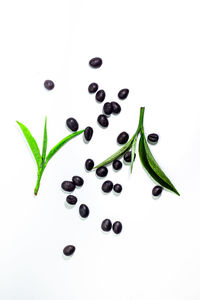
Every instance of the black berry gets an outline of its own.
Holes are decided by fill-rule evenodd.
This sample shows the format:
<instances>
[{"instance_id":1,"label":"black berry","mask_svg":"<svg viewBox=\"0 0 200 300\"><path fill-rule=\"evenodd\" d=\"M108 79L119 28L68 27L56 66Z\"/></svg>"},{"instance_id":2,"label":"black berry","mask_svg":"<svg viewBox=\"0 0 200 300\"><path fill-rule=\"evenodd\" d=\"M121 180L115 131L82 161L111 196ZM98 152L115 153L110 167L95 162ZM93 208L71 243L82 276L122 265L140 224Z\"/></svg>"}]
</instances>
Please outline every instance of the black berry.
<instances>
[{"instance_id":1,"label":"black berry","mask_svg":"<svg viewBox=\"0 0 200 300\"><path fill-rule=\"evenodd\" d=\"M113 187L113 183L109 180L105 181L102 185L102 188L103 192L108 193L109 191L110 193Z\"/></svg>"},{"instance_id":2,"label":"black berry","mask_svg":"<svg viewBox=\"0 0 200 300\"><path fill-rule=\"evenodd\" d=\"M94 57L96 58L92 58L89 62L89 65L94 68L97 68L101 67L102 63L102 59L98 57Z\"/></svg>"},{"instance_id":3,"label":"black berry","mask_svg":"<svg viewBox=\"0 0 200 300\"><path fill-rule=\"evenodd\" d=\"M120 144L124 144L128 141L129 137L128 133L126 132L121 132L117 138L117 142Z\"/></svg>"},{"instance_id":4,"label":"black berry","mask_svg":"<svg viewBox=\"0 0 200 300\"><path fill-rule=\"evenodd\" d=\"M108 219L106 219L102 221L101 228L102 230L107 232L111 230L112 226L112 224L110 220Z\"/></svg>"},{"instance_id":5,"label":"black berry","mask_svg":"<svg viewBox=\"0 0 200 300\"><path fill-rule=\"evenodd\" d=\"M112 227L114 232L114 233L119 234L122 230L122 225L120 221L116 221L113 225Z\"/></svg>"},{"instance_id":6,"label":"black berry","mask_svg":"<svg viewBox=\"0 0 200 300\"><path fill-rule=\"evenodd\" d=\"M99 177L103 177L107 176L108 172L108 170L105 166L101 166L103 167L100 167L96 169L96 173Z\"/></svg>"},{"instance_id":7,"label":"black berry","mask_svg":"<svg viewBox=\"0 0 200 300\"><path fill-rule=\"evenodd\" d=\"M87 159L85 163L85 166L86 170L91 171L93 169L94 165L94 161L91 159Z\"/></svg>"},{"instance_id":8,"label":"black berry","mask_svg":"<svg viewBox=\"0 0 200 300\"><path fill-rule=\"evenodd\" d=\"M74 191L75 187L75 184L71 181L64 181L61 185L62 189L65 191L71 192Z\"/></svg>"},{"instance_id":9,"label":"black berry","mask_svg":"<svg viewBox=\"0 0 200 300\"><path fill-rule=\"evenodd\" d=\"M86 141L90 141L92 139L93 133L93 128L89 126L85 128L84 132L84 136Z\"/></svg>"},{"instance_id":10,"label":"black berry","mask_svg":"<svg viewBox=\"0 0 200 300\"><path fill-rule=\"evenodd\" d=\"M129 90L127 89L123 89L119 91L118 95L119 99L123 100L126 99L129 93Z\"/></svg>"},{"instance_id":11,"label":"black berry","mask_svg":"<svg viewBox=\"0 0 200 300\"><path fill-rule=\"evenodd\" d=\"M114 160L112 164L114 169L116 170L120 170L122 168L122 164L121 161L117 160Z\"/></svg>"},{"instance_id":12,"label":"black berry","mask_svg":"<svg viewBox=\"0 0 200 300\"><path fill-rule=\"evenodd\" d=\"M129 151L125 153L124 156L124 160L127 162L131 162L131 151ZM132 160L135 160L136 154L135 152L134 154L134 159Z\"/></svg>"},{"instance_id":13,"label":"black berry","mask_svg":"<svg viewBox=\"0 0 200 300\"><path fill-rule=\"evenodd\" d=\"M122 186L119 184L115 184L113 188L116 193L121 193L122 190Z\"/></svg>"},{"instance_id":14,"label":"black berry","mask_svg":"<svg viewBox=\"0 0 200 300\"><path fill-rule=\"evenodd\" d=\"M54 87L55 86L53 81L49 80L46 80L44 83L44 87L48 90L52 90Z\"/></svg>"},{"instance_id":15,"label":"black berry","mask_svg":"<svg viewBox=\"0 0 200 300\"><path fill-rule=\"evenodd\" d=\"M112 113L115 114L119 114L121 111L121 106L116 102L111 102L112 108Z\"/></svg>"},{"instance_id":16,"label":"black berry","mask_svg":"<svg viewBox=\"0 0 200 300\"><path fill-rule=\"evenodd\" d=\"M67 203L69 203L71 205L75 205L77 202L77 197L76 197L72 195L68 195L66 199Z\"/></svg>"},{"instance_id":17,"label":"black berry","mask_svg":"<svg viewBox=\"0 0 200 300\"><path fill-rule=\"evenodd\" d=\"M81 204L79 208L79 212L81 217L83 218L87 218L89 214L89 207L88 209L87 205L83 204Z\"/></svg>"},{"instance_id":18,"label":"black berry","mask_svg":"<svg viewBox=\"0 0 200 300\"><path fill-rule=\"evenodd\" d=\"M159 138L159 136L157 134L153 133L151 134L149 134L147 138L148 142L151 144L156 144L158 142Z\"/></svg>"},{"instance_id":19,"label":"black berry","mask_svg":"<svg viewBox=\"0 0 200 300\"><path fill-rule=\"evenodd\" d=\"M77 121L75 120L77 119L75 119L71 117L72 118L68 118L66 121L66 124L69 129L75 132L76 131L77 131L79 126Z\"/></svg>"},{"instance_id":20,"label":"black berry","mask_svg":"<svg viewBox=\"0 0 200 300\"><path fill-rule=\"evenodd\" d=\"M63 250L63 254L66 256L71 256L75 251L75 247L73 245L70 245L66 246Z\"/></svg>"},{"instance_id":21,"label":"black berry","mask_svg":"<svg viewBox=\"0 0 200 300\"><path fill-rule=\"evenodd\" d=\"M103 102L105 98L106 95L104 90L99 90L96 94L96 96L95 97L98 102Z\"/></svg>"},{"instance_id":22,"label":"black berry","mask_svg":"<svg viewBox=\"0 0 200 300\"><path fill-rule=\"evenodd\" d=\"M82 186L84 182L84 180L79 176L73 176L72 179L73 183L77 186Z\"/></svg>"},{"instance_id":23,"label":"black berry","mask_svg":"<svg viewBox=\"0 0 200 300\"><path fill-rule=\"evenodd\" d=\"M88 88L89 93L95 93L98 89L98 84L96 83L91 83Z\"/></svg>"},{"instance_id":24,"label":"black berry","mask_svg":"<svg viewBox=\"0 0 200 300\"><path fill-rule=\"evenodd\" d=\"M152 195L156 197L157 196L159 196L162 192L163 188L160 186L155 186L152 190Z\"/></svg>"},{"instance_id":25,"label":"black berry","mask_svg":"<svg viewBox=\"0 0 200 300\"><path fill-rule=\"evenodd\" d=\"M98 116L97 121L101 126L106 128L107 126L108 128L109 122L107 118L106 115L102 114Z\"/></svg>"},{"instance_id":26,"label":"black berry","mask_svg":"<svg viewBox=\"0 0 200 300\"><path fill-rule=\"evenodd\" d=\"M106 115L110 115L112 112L112 104L110 102L106 102L103 107L103 110Z\"/></svg>"}]
</instances>

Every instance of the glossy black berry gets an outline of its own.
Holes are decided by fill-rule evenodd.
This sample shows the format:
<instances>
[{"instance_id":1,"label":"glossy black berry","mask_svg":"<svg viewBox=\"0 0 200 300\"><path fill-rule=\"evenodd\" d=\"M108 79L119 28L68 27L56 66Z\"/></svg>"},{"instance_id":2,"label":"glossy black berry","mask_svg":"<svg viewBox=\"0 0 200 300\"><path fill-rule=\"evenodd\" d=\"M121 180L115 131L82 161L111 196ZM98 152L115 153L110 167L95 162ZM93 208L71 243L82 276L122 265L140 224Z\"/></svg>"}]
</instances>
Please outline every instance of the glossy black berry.
<instances>
[{"instance_id":1,"label":"glossy black berry","mask_svg":"<svg viewBox=\"0 0 200 300\"><path fill-rule=\"evenodd\" d=\"M88 88L89 93L95 93L98 89L98 84L96 83L91 83Z\"/></svg>"},{"instance_id":2,"label":"glossy black berry","mask_svg":"<svg viewBox=\"0 0 200 300\"><path fill-rule=\"evenodd\" d=\"M115 114L119 114L121 111L121 107L118 103L113 101L112 103L111 101L112 109L112 113Z\"/></svg>"},{"instance_id":3,"label":"glossy black berry","mask_svg":"<svg viewBox=\"0 0 200 300\"><path fill-rule=\"evenodd\" d=\"M112 227L114 232L114 233L119 234L122 230L122 225L120 221L116 221L113 225Z\"/></svg>"},{"instance_id":4,"label":"glossy black berry","mask_svg":"<svg viewBox=\"0 0 200 300\"><path fill-rule=\"evenodd\" d=\"M77 197L76 197L72 195L68 195L66 199L67 203L69 203L71 205L75 205L77 202Z\"/></svg>"},{"instance_id":5,"label":"glossy black berry","mask_svg":"<svg viewBox=\"0 0 200 300\"><path fill-rule=\"evenodd\" d=\"M115 184L113 188L116 193L121 193L122 190L122 186L119 184Z\"/></svg>"},{"instance_id":6,"label":"glossy black berry","mask_svg":"<svg viewBox=\"0 0 200 300\"><path fill-rule=\"evenodd\" d=\"M85 128L84 132L84 136L86 141L90 141L92 139L93 133L93 128L89 126Z\"/></svg>"},{"instance_id":7,"label":"glossy black berry","mask_svg":"<svg viewBox=\"0 0 200 300\"><path fill-rule=\"evenodd\" d=\"M94 161L91 159L87 159L85 162L85 166L86 170L91 171L93 169L94 165Z\"/></svg>"},{"instance_id":8,"label":"glossy black berry","mask_svg":"<svg viewBox=\"0 0 200 300\"><path fill-rule=\"evenodd\" d=\"M109 122L106 115L102 114L98 116L97 121L101 126L105 128L108 127L109 123Z\"/></svg>"},{"instance_id":9,"label":"glossy black berry","mask_svg":"<svg viewBox=\"0 0 200 300\"><path fill-rule=\"evenodd\" d=\"M71 181L64 181L61 185L62 189L65 191L71 192L74 191L75 187L75 184Z\"/></svg>"},{"instance_id":10,"label":"glossy black berry","mask_svg":"<svg viewBox=\"0 0 200 300\"><path fill-rule=\"evenodd\" d=\"M66 124L69 129L75 132L76 131L77 131L79 126L77 121L75 120L77 119L75 119L71 117L72 118L68 118L66 121Z\"/></svg>"},{"instance_id":11,"label":"glossy black berry","mask_svg":"<svg viewBox=\"0 0 200 300\"><path fill-rule=\"evenodd\" d=\"M87 205L83 204L81 204L79 208L79 212L81 217L83 218L87 218L89 214L89 207L88 209Z\"/></svg>"},{"instance_id":12,"label":"glossy black berry","mask_svg":"<svg viewBox=\"0 0 200 300\"><path fill-rule=\"evenodd\" d=\"M118 135L117 140L118 143L122 145L123 144L124 144L128 141L129 137L128 133L124 131L125 132L122 132Z\"/></svg>"},{"instance_id":13,"label":"glossy black berry","mask_svg":"<svg viewBox=\"0 0 200 300\"><path fill-rule=\"evenodd\" d=\"M66 256L71 256L75 251L75 246L71 245L66 246L63 250L63 254Z\"/></svg>"},{"instance_id":14,"label":"glossy black berry","mask_svg":"<svg viewBox=\"0 0 200 300\"><path fill-rule=\"evenodd\" d=\"M111 191L113 187L113 183L109 180L106 181L102 184L102 188L103 192L107 193L111 192Z\"/></svg>"},{"instance_id":15,"label":"glossy black berry","mask_svg":"<svg viewBox=\"0 0 200 300\"><path fill-rule=\"evenodd\" d=\"M157 134L153 133L151 134L149 134L147 138L148 142L151 144L156 144L158 142L159 138L159 136Z\"/></svg>"},{"instance_id":16,"label":"glossy black berry","mask_svg":"<svg viewBox=\"0 0 200 300\"><path fill-rule=\"evenodd\" d=\"M112 226L112 224L110 220L111 219L106 219L102 221L101 228L102 230L107 232L111 230Z\"/></svg>"},{"instance_id":17,"label":"glossy black berry","mask_svg":"<svg viewBox=\"0 0 200 300\"><path fill-rule=\"evenodd\" d=\"M108 172L108 170L105 166L101 166L103 167L100 167L96 169L96 173L99 177L103 177L107 176Z\"/></svg>"},{"instance_id":18,"label":"glossy black berry","mask_svg":"<svg viewBox=\"0 0 200 300\"><path fill-rule=\"evenodd\" d=\"M159 196L162 192L163 188L160 186L155 186L152 190L152 195L156 197L157 196Z\"/></svg>"},{"instance_id":19,"label":"glossy black berry","mask_svg":"<svg viewBox=\"0 0 200 300\"><path fill-rule=\"evenodd\" d=\"M119 91L118 95L119 99L123 100L126 99L129 93L129 90L127 89L123 89Z\"/></svg>"},{"instance_id":20,"label":"glossy black berry","mask_svg":"<svg viewBox=\"0 0 200 300\"><path fill-rule=\"evenodd\" d=\"M120 170L122 168L122 164L121 161L120 161L116 159L117 160L114 160L112 164L114 169L116 170Z\"/></svg>"},{"instance_id":21,"label":"glossy black berry","mask_svg":"<svg viewBox=\"0 0 200 300\"><path fill-rule=\"evenodd\" d=\"M129 163L130 161L131 163L131 151L129 151L125 153L124 156L124 160ZM134 159L135 161L136 154L135 152L134 155Z\"/></svg>"},{"instance_id":22,"label":"glossy black berry","mask_svg":"<svg viewBox=\"0 0 200 300\"><path fill-rule=\"evenodd\" d=\"M101 67L102 63L102 59L98 57L94 57L96 58L92 58L89 62L89 65L94 68L97 68Z\"/></svg>"},{"instance_id":23,"label":"glossy black berry","mask_svg":"<svg viewBox=\"0 0 200 300\"><path fill-rule=\"evenodd\" d=\"M106 115L110 115L112 112L112 104L110 102L106 102L103 107L103 110Z\"/></svg>"},{"instance_id":24,"label":"glossy black berry","mask_svg":"<svg viewBox=\"0 0 200 300\"><path fill-rule=\"evenodd\" d=\"M72 179L73 183L77 186L82 186L84 182L84 180L79 176L73 176Z\"/></svg>"},{"instance_id":25,"label":"glossy black berry","mask_svg":"<svg viewBox=\"0 0 200 300\"><path fill-rule=\"evenodd\" d=\"M44 83L44 87L48 90L52 90L54 87L55 86L53 81L51 80L46 80Z\"/></svg>"},{"instance_id":26,"label":"glossy black berry","mask_svg":"<svg viewBox=\"0 0 200 300\"><path fill-rule=\"evenodd\" d=\"M104 90L99 90L96 94L96 96L95 97L98 102L103 102L105 98L106 95Z\"/></svg>"}]
</instances>

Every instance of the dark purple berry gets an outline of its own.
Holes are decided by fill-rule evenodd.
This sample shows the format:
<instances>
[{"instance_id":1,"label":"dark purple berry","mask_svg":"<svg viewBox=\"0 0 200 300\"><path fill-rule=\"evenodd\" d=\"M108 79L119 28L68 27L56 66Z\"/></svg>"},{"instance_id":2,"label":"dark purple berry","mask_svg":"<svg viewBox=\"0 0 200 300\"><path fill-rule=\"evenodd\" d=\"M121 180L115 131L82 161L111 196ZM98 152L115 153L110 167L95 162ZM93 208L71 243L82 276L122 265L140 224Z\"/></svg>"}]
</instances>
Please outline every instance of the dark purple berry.
<instances>
[{"instance_id":1,"label":"dark purple berry","mask_svg":"<svg viewBox=\"0 0 200 300\"><path fill-rule=\"evenodd\" d=\"M88 209L87 205L83 204L81 204L79 208L79 212L81 217L83 218L87 218L89 214L89 207Z\"/></svg>"},{"instance_id":2,"label":"dark purple berry","mask_svg":"<svg viewBox=\"0 0 200 300\"><path fill-rule=\"evenodd\" d=\"M97 121L101 126L105 128L108 127L109 123L106 115L102 114L98 116Z\"/></svg>"},{"instance_id":3,"label":"dark purple berry","mask_svg":"<svg viewBox=\"0 0 200 300\"><path fill-rule=\"evenodd\" d=\"M113 187L113 183L109 180L106 181L102 184L102 188L103 192L107 193L111 192L111 191Z\"/></svg>"},{"instance_id":4,"label":"dark purple berry","mask_svg":"<svg viewBox=\"0 0 200 300\"><path fill-rule=\"evenodd\" d=\"M93 68L97 68L101 67L102 63L102 59L98 57L94 57L96 58L92 58L89 62L89 65Z\"/></svg>"},{"instance_id":5,"label":"dark purple berry","mask_svg":"<svg viewBox=\"0 0 200 300\"><path fill-rule=\"evenodd\" d=\"M110 115L112 112L112 104L110 102L106 102L103 107L103 110L106 115Z\"/></svg>"},{"instance_id":6,"label":"dark purple berry","mask_svg":"<svg viewBox=\"0 0 200 300\"><path fill-rule=\"evenodd\" d=\"M69 203L71 205L75 205L77 202L77 197L76 197L72 195L68 195L66 199L67 203Z\"/></svg>"},{"instance_id":7,"label":"dark purple berry","mask_svg":"<svg viewBox=\"0 0 200 300\"><path fill-rule=\"evenodd\" d=\"M85 166L86 170L91 171L93 169L94 165L94 161L91 159L87 159L85 163Z\"/></svg>"},{"instance_id":8,"label":"dark purple berry","mask_svg":"<svg viewBox=\"0 0 200 300\"><path fill-rule=\"evenodd\" d=\"M131 163L131 154L132 156L131 151L129 151L125 153L124 156L124 160L129 163L130 161ZM136 154L137 153L134 153L134 157L133 162L135 160Z\"/></svg>"},{"instance_id":9,"label":"dark purple berry","mask_svg":"<svg viewBox=\"0 0 200 300\"><path fill-rule=\"evenodd\" d=\"M121 193L122 190L122 186L119 184L115 184L113 188L116 193Z\"/></svg>"},{"instance_id":10,"label":"dark purple berry","mask_svg":"<svg viewBox=\"0 0 200 300\"><path fill-rule=\"evenodd\" d=\"M121 161L120 161L116 159L117 160L114 160L112 164L114 169L116 170L120 170L122 168L122 164Z\"/></svg>"},{"instance_id":11,"label":"dark purple berry","mask_svg":"<svg viewBox=\"0 0 200 300\"><path fill-rule=\"evenodd\" d=\"M129 90L127 89L123 89L119 91L118 95L119 99L123 100L126 99L129 93Z\"/></svg>"},{"instance_id":12,"label":"dark purple berry","mask_svg":"<svg viewBox=\"0 0 200 300\"><path fill-rule=\"evenodd\" d=\"M52 90L54 87L55 86L53 81L49 80L46 80L44 83L44 87L48 90Z\"/></svg>"},{"instance_id":13,"label":"dark purple berry","mask_svg":"<svg viewBox=\"0 0 200 300\"><path fill-rule=\"evenodd\" d=\"M119 114L121 111L121 106L116 102L111 102L112 108L112 113L115 114Z\"/></svg>"},{"instance_id":14,"label":"dark purple berry","mask_svg":"<svg viewBox=\"0 0 200 300\"><path fill-rule=\"evenodd\" d=\"M70 245L66 246L63 250L63 254L66 256L70 256L74 253L75 249L75 247L73 245Z\"/></svg>"},{"instance_id":15,"label":"dark purple berry","mask_svg":"<svg viewBox=\"0 0 200 300\"><path fill-rule=\"evenodd\" d=\"M71 192L74 191L75 187L75 184L71 181L64 181L61 185L62 189L65 191Z\"/></svg>"},{"instance_id":16,"label":"dark purple berry","mask_svg":"<svg viewBox=\"0 0 200 300\"><path fill-rule=\"evenodd\" d=\"M75 119L71 117L72 118L68 118L66 121L66 124L67 126L70 130L75 132L76 131L77 131L79 126L77 121L75 120L77 119Z\"/></svg>"},{"instance_id":17,"label":"dark purple berry","mask_svg":"<svg viewBox=\"0 0 200 300\"><path fill-rule=\"evenodd\" d=\"M123 144L124 144L128 141L129 137L128 133L126 132L121 132L118 136L117 138L117 142L122 145Z\"/></svg>"},{"instance_id":18,"label":"dark purple berry","mask_svg":"<svg viewBox=\"0 0 200 300\"><path fill-rule=\"evenodd\" d=\"M84 136L86 141L90 141L92 139L93 133L93 128L89 126L85 128L84 132Z\"/></svg>"},{"instance_id":19,"label":"dark purple berry","mask_svg":"<svg viewBox=\"0 0 200 300\"><path fill-rule=\"evenodd\" d=\"M100 167L96 169L96 173L99 177L103 177L107 176L108 172L108 170L105 166L101 166L103 167Z\"/></svg>"},{"instance_id":20,"label":"dark purple berry","mask_svg":"<svg viewBox=\"0 0 200 300\"><path fill-rule=\"evenodd\" d=\"M99 90L96 94L96 96L95 97L98 102L103 102L105 98L106 95L104 90Z\"/></svg>"},{"instance_id":21,"label":"dark purple berry","mask_svg":"<svg viewBox=\"0 0 200 300\"><path fill-rule=\"evenodd\" d=\"M98 89L98 84L96 83L91 83L88 88L89 93L95 93Z\"/></svg>"},{"instance_id":22,"label":"dark purple berry","mask_svg":"<svg viewBox=\"0 0 200 300\"><path fill-rule=\"evenodd\" d=\"M114 232L114 233L119 234L122 230L122 225L120 221L116 221L113 225L112 227Z\"/></svg>"},{"instance_id":23,"label":"dark purple berry","mask_svg":"<svg viewBox=\"0 0 200 300\"><path fill-rule=\"evenodd\" d=\"M72 179L73 183L77 186L82 186L84 182L84 180L79 176L73 176Z\"/></svg>"},{"instance_id":24,"label":"dark purple berry","mask_svg":"<svg viewBox=\"0 0 200 300\"><path fill-rule=\"evenodd\" d=\"M156 197L160 195L162 192L163 188L160 186L155 186L152 190L152 195Z\"/></svg>"},{"instance_id":25,"label":"dark purple berry","mask_svg":"<svg viewBox=\"0 0 200 300\"><path fill-rule=\"evenodd\" d=\"M149 143L154 145L155 144L158 142L159 138L159 136L157 134L153 133L148 135L147 139Z\"/></svg>"},{"instance_id":26,"label":"dark purple berry","mask_svg":"<svg viewBox=\"0 0 200 300\"><path fill-rule=\"evenodd\" d=\"M101 228L102 230L107 232L111 230L112 226L112 224L110 220L108 219L106 219L102 221Z\"/></svg>"}]
</instances>

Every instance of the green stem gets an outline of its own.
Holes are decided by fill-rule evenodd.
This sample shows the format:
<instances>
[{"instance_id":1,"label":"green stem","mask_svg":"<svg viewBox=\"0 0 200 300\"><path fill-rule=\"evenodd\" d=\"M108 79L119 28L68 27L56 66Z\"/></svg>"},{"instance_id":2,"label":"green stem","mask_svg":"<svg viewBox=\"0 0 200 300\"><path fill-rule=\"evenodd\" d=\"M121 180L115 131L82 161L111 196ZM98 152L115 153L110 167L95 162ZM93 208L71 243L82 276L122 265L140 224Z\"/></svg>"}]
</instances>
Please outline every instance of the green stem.
<instances>
[{"instance_id":1,"label":"green stem","mask_svg":"<svg viewBox=\"0 0 200 300\"><path fill-rule=\"evenodd\" d=\"M139 133L143 128L143 124L144 116L145 107L141 107L140 110L140 114L138 126L136 133L137 132L138 135Z\"/></svg>"},{"instance_id":2,"label":"green stem","mask_svg":"<svg viewBox=\"0 0 200 300\"><path fill-rule=\"evenodd\" d=\"M38 171L38 175L36 185L34 190L34 194L37 195L40 185L41 178L44 171L45 167L43 167Z\"/></svg>"},{"instance_id":3,"label":"green stem","mask_svg":"<svg viewBox=\"0 0 200 300\"><path fill-rule=\"evenodd\" d=\"M132 137L128 142L127 144L131 142L136 138L134 137L137 137L140 132L143 128L143 124L144 116L145 107L141 107L140 109L140 113L138 125L137 129L135 133ZM131 147L131 143L130 145L129 149Z\"/></svg>"}]
</instances>

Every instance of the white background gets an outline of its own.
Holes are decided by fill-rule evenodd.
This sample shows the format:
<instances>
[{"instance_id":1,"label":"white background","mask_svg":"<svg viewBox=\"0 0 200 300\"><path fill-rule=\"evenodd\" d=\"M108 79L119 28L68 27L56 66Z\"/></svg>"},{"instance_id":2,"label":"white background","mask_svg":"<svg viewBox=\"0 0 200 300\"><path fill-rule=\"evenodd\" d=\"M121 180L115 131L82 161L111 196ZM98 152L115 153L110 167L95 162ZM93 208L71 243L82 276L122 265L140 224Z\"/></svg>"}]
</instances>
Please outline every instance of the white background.
<instances>
[{"instance_id":1,"label":"white background","mask_svg":"<svg viewBox=\"0 0 200 300\"><path fill-rule=\"evenodd\" d=\"M0 50L0 94L1 104L0 113L1 139L0 172L1 176L0 237L0 299L5 300L94 300L151 300L173 300L200 300L200 198L199 194L200 140L199 115L200 84L200 4L198 0L170 0L76 1L41 1L13 0L0 2L0 16L1 43ZM142 168L138 154L131 177L128 165L115 174L110 166L107 178L123 184L123 193L118 197L111 193L105 196L101 192L102 180L97 179L94 173L85 173L84 160L90 156L97 163L120 148L116 143L116 136L125 129L132 136L137 126L140 105L146 107L144 121L145 133L157 132L160 136L159 144L150 147L155 157L180 193L181 198L165 190L159 200L152 199L151 191L154 184ZM79 121L80 129L90 125L94 128L94 137L88 145L84 143L81 135L62 148L50 162L44 173L38 197L32 196L36 178L36 165L15 120L19 120L29 128L41 148L45 114L48 118L48 150L69 133L65 125L66 118L73 116ZM96 103L93 95L88 94L87 86L94 81L107 92L106 101L117 100L118 90L126 87L130 89L129 97L121 102L122 110L121 115L109 117L110 125L105 131L97 125L96 120L102 109L102 104ZM70 209L64 206L66 195L60 189L61 182L77 174L83 176L86 184L74 192L78 198L78 204ZM101 221L108 217L113 221L120 220L123 224L123 231L118 237L112 233L104 234L100 228ZM98 71L90 68L87 61L94 56L103 57L103 65ZM80 220L78 209L80 203L86 203L90 209L90 216L85 220ZM63 259L62 250L68 244L74 244L77 252L69 259ZM55 89L49 92L43 88L44 79L52 79L55 83Z\"/></svg>"}]
</instances>

